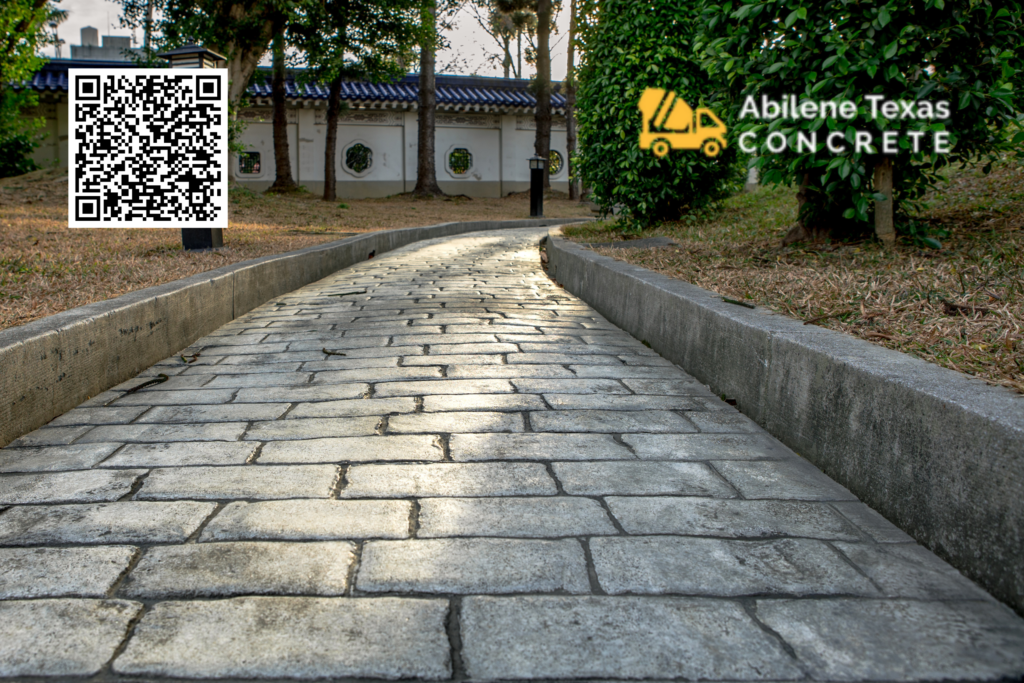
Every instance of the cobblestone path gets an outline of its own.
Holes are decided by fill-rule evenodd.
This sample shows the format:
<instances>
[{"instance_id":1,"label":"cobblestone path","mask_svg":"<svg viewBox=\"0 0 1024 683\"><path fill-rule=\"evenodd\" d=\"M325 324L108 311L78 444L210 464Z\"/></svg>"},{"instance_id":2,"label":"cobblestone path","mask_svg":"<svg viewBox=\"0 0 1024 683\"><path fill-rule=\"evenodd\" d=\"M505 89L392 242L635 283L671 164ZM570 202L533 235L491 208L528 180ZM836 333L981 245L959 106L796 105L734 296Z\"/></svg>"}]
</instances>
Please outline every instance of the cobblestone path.
<instances>
[{"instance_id":1,"label":"cobblestone path","mask_svg":"<svg viewBox=\"0 0 1024 683\"><path fill-rule=\"evenodd\" d=\"M992 680L1024 674L1024 622L688 376L551 282L540 269L537 246L544 229L480 233L427 242L386 254L262 306L196 343L183 354L152 367L142 378L165 373L169 380L127 395L143 378L98 396L0 452L0 673L4 676L93 676L95 680L190 678L646 679L671 680Z\"/></svg>"}]
</instances>

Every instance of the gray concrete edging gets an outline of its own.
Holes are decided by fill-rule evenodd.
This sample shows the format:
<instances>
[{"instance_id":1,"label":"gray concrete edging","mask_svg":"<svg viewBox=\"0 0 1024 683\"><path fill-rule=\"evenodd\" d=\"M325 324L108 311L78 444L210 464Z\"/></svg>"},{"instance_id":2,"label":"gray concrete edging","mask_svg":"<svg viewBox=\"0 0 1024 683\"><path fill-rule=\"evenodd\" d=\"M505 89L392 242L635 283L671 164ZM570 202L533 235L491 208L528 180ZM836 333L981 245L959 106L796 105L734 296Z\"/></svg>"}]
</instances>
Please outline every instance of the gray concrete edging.
<instances>
[{"instance_id":1,"label":"gray concrete edging","mask_svg":"<svg viewBox=\"0 0 1024 683\"><path fill-rule=\"evenodd\" d=\"M562 238L554 229L547 242L550 275L559 283L613 322L719 393L735 399L740 410L861 499L1017 611L1024 615L1024 396L872 343L758 308L753 310L724 302L721 296L690 284L592 252Z\"/></svg>"},{"instance_id":2,"label":"gray concrete edging","mask_svg":"<svg viewBox=\"0 0 1024 683\"><path fill-rule=\"evenodd\" d=\"M132 377L161 359L168 357L221 326L273 298L299 288L366 259L371 251L380 254L418 241L470 232L508 228L541 227L576 222L572 219L533 219L525 220L460 222L374 232L287 253L241 262L56 314L18 327L0 331L0 447L46 423L89 398Z\"/></svg>"}]
</instances>

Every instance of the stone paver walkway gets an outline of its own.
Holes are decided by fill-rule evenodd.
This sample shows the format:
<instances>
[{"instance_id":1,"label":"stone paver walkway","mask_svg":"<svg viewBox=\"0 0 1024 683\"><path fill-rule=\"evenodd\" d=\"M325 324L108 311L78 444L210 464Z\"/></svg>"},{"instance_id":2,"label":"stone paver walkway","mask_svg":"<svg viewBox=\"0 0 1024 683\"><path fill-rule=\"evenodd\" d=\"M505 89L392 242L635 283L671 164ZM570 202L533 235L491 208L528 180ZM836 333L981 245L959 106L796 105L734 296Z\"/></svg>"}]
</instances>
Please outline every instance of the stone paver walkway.
<instances>
[{"instance_id":1,"label":"stone paver walkway","mask_svg":"<svg viewBox=\"0 0 1024 683\"><path fill-rule=\"evenodd\" d=\"M4 676L93 676L95 680L183 678L404 678L488 681L517 679L802 680L994 680L1024 674L1024 622L688 376L551 282L540 269L537 245L545 229L470 234L393 251L262 306L194 344L194 363L175 356L143 374L167 373L169 380L136 393L106 392L0 452L0 673Z\"/></svg>"}]
</instances>

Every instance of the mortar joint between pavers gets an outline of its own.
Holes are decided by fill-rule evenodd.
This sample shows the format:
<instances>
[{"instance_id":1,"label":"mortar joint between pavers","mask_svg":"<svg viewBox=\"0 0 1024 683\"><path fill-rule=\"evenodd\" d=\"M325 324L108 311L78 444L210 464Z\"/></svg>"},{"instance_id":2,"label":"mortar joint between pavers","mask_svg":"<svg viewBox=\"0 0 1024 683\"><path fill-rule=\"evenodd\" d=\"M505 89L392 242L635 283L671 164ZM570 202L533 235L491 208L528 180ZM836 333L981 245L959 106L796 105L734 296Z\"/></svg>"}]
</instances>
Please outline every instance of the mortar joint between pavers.
<instances>
[{"instance_id":1,"label":"mortar joint between pavers","mask_svg":"<svg viewBox=\"0 0 1024 683\"><path fill-rule=\"evenodd\" d=\"M553 481L556 487L557 495L567 495L561 483L557 477L553 468L553 463L549 460L545 460L545 461L538 463L543 465L548 474Z\"/></svg>"},{"instance_id":2,"label":"mortar joint between pavers","mask_svg":"<svg viewBox=\"0 0 1024 683\"><path fill-rule=\"evenodd\" d=\"M141 547L135 546L128 563L108 589L106 597L110 599L115 599L123 584L130 573L137 565L145 553L147 549Z\"/></svg>"},{"instance_id":3,"label":"mortar joint between pavers","mask_svg":"<svg viewBox=\"0 0 1024 683\"><path fill-rule=\"evenodd\" d=\"M136 614L128 623L125 628L124 636L110 657L93 679L119 679L120 677L113 674L112 668L115 660L123 653L134 634L136 628L150 608L145 602L141 602L141 606Z\"/></svg>"},{"instance_id":4,"label":"mortar joint between pavers","mask_svg":"<svg viewBox=\"0 0 1024 683\"><path fill-rule=\"evenodd\" d=\"M389 422L389 415L383 415L376 426L375 431L376 435L382 436L386 434L388 428Z\"/></svg>"},{"instance_id":5,"label":"mortar joint between pavers","mask_svg":"<svg viewBox=\"0 0 1024 683\"><path fill-rule=\"evenodd\" d=\"M224 501L216 501L214 508L210 513L200 524L192 534L185 540L183 544L196 544L207 526L219 513L228 503Z\"/></svg>"},{"instance_id":6,"label":"mortar joint between pavers","mask_svg":"<svg viewBox=\"0 0 1024 683\"><path fill-rule=\"evenodd\" d=\"M150 469L136 479L133 483L129 491L124 495L117 499L117 502L127 501L131 500L141 489L146 479L152 471L152 469Z\"/></svg>"},{"instance_id":7,"label":"mortar joint between pavers","mask_svg":"<svg viewBox=\"0 0 1024 683\"><path fill-rule=\"evenodd\" d=\"M808 680L812 678L804 664L798 656L794 648L777 632L758 618L756 599L752 598L742 598L737 601L748 616L764 633L777 642L803 674L804 680Z\"/></svg>"},{"instance_id":8,"label":"mortar joint between pavers","mask_svg":"<svg viewBox=\"0 0 1024 683\"><path fill-rule=\"evenodd\" d=\"M623 434L612 434L610 435L614 442L615 442L629 451L633 456L637 460L641 460L636 452L635 448L628 443L624 441Z\"/></svg>"},{"instance_id":9,"label":"mortar joint between pavers","mask_svg":"<svg viewBox=\"0 0 1024 683\"><path fill-rule=\"evenodd\" d=\"M437 436L437 442L440 446L442 450L442 457L441 462L453 462L450 449L451 433L443 433Z\"/></svg>"},{"instance_id":10,"label":"mortar joint between pavers","mask_svg":"<svg viewBox=\"0 0 1024 683\"><path fill-rule=\"evenodd\" d=\"M604 497L598 496L580 496L585 498L589 498L597 502L602 507L610 522L620 535L630 535L611 511Z\"/></svg>"},{"instance_id":11,"label":"mortar joint between pavers","mask_svg":"<svg viewBox=\"0 0 1024 683\"><path fill-rule=\"evenodd\" d=\"M875 589L879 592L880 596L886 596L887 594L883 587L878 583L864 570L836 545L829 540L822 541L845 562L852 568L870 582ZM870 543L876 546L876 550L881 550L876 543L871 539Z\"/></svg>"},{"instance_id":12,"label":"mortar joint between pavers","mask_svg":"<svg viewBox=\"0 0 1024 683\"><path fill-rule=\"evenodd\" d=\"M246 459L244 464L250 465L256 463L261 455L263 449L267 442L260 441L254 449L252 453Z\"/></svg>"},{"instance_id":13,"label":"mortar joint between pavers","mask_svg":"<svg viewBox=\"0 0 1024 683\"><path fill-rule=\"evenodd\" d=\"M253 427L254 421L251 420L246 422L246 426L243 431L241 435L238 437L238 441L245 441L247 435L250 429Z\"/></svg>"},{"instance_id":14,"label":"mortar joint between pavers","mask_svg":"<svg viewBox=\"0 0 1024 683\"><path fill-rule=\"evenodd\" d=\"M530 418L530 412L527 410L519 412L522 416L524 424L524 432L529 433L533 432L532 424Z\"/></svg>"},{"instance_id":15,"label":"mortar joint between pavers","mask_svg":"<svg viewBox=\"0 0 1024 683\"><path fill-rule=\"evenodd\" d=\"M420 526L420 517L421 505L419 499L413 498L411 502L409 518L409 538L414 539L418 538L418 533Z\"/></svg>"},{"instance_id":16,"label":"mortar joint between pavers","mask_svg":"<svg viewBox=\"0 0 1024 683\"><path fill-rule=\"evenodd\" d=\"M291 412L298 407L299 403L297 402L291 402L288 407L281 415L276 418L276 420L282 420L286 419Z\"/></svg>"},{"instance_id":17,"label":"mortar joint between pavers","mask_svg":"<svg viewBox=\"0 0 1024 683\"><path fill-rule=\"evenodd\" d=\"M341 492L344 490L347 485L347 474L352 465L339 465L339 471L337 480L332 483L331 491L328 496L329 499L340 499Z\"/></svg>"},{"instance_id":18,"label":"mortar joint between pavers","mask_svg":"<svg viewBox=\"0 0 1024 683\"><path fill-rule=\"evenodd\" d=\"M595 595L608 595L600 584L590 546L588 537L578 537L577 539L581 546L584 554L586 568L587 570L591 593Z\"/></svg>"},{"instance_id":19,"label":"mortar joint between pavers","mask_svg":"<svg viewBox=\"0 0 1024 683\"><path fill-rule=\"evenodd\" d=\"M713 461L707 460L708 461L703 461L709 469L735 493L738 500L745 500L746 498L743 494L723 473L718 470Z\"/></svg>"},{"instance_id":20,"label":"mortar joint between pavers","mask_svg":"<svg viewBox=\"0 0 1024 683\"><path fill-rule=\"evenodd\" d=\"M374 397L376 391L375 387L375 383L368 383L367 388L363 393L362 396L363 399L370 399Z\"/></svg>"},{"instance_id":21,"label":"mortar joint between pavers","mask_svg":"<svg viewBox=\"0 0 1024 683\"><path fill-rule=\"evenodd\" d=\"M420 413L424 412L424 400L423 396L414 396L414 413Z\"/></svg>"},{"instance_id":22,"label":"mortar joint between pavers","mask_svg":"<svg viewBox=\"0 0 1024 683\"><path fill-rule=\"evenodd\" d=\"M449 599L449 607L445 625L449 641L452 676L451 680L457 682L465 681L467 677L462 654L461 619L461 610L462 596L454 596Z\"/></svg>"},{"instance_id":23,"label":"mortar joint between pavers","mask_svg":"<svg viewBox=\"0 0 1024 683\"><path fill-rule=\"evenodd\" d=\"M363 540L356 540L353 552L353 558L347 573L347 586L344 595L352 598L356 593L356 586L357 574L361 564L361 560L364 547L367 541Z\"/></svg>"}]
</instances>

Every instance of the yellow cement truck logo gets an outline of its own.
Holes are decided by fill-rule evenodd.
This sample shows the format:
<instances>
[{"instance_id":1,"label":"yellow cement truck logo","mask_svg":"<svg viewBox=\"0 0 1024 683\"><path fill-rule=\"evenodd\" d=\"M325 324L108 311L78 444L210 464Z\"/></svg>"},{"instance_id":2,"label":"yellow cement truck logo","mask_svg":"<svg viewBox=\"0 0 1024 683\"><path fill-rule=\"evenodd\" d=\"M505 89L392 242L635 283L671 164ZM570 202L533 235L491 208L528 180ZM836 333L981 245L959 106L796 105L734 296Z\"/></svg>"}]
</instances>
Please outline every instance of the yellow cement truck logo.
<instances>
[{"instance_id":1,"label":"yellow cement truck logo","mask_svg":"<svg viewBox=\"0 0 1024 683\"><path fill-rule=\"evenodd\" d=\"M725 137L727 129L724 123L708 108L697 108L695 112L683 99L676 96L675 92L657 88L646 88L638 103L643 119L639 139L640 149L652 149L656 157L664 157L671 149L702 150L709 157L715 157L727 145Z\"/></svg>"}]
</instances>

